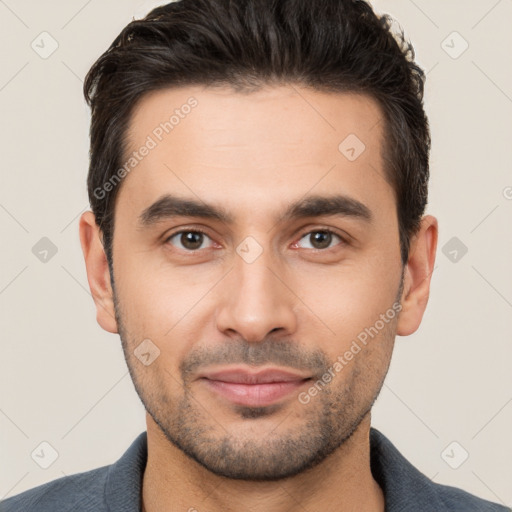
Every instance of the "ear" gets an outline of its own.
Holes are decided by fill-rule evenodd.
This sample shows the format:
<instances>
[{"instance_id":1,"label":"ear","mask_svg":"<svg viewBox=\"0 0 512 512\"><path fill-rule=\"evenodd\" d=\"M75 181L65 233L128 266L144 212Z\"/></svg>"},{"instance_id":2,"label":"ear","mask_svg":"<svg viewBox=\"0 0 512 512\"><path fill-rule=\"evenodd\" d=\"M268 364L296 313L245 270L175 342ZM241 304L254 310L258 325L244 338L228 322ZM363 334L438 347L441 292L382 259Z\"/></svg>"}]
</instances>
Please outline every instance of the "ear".
<instances>
[{"instance_id":1,"label":"ear","mask_svg":"<svg viewBox=\"0 0 512 512\"><path fill-rule=\"evenodd\" d=\"M96 306L97 314L97 321L102 328L107 331L113 333L118 333L117 324L115 318L113 296L107 259L102 242L100 229L96 223L95 217L92 211L86 211L81 215L79 227L80 240L85 261L88 281L92 296Z\"/></svg>"},{"instance_id":2,"label":"ear","mask_svg":"<svg viewBox=\"0 0 512 512\"><path fill-rule=\"evenodd\" d=\"M418 329L428 302L432 272L434 267L438 236L438 226L437 219L430 214L422 218L419 231L411 240L409 258L405 268L403 290L401 300L402 309L399 314L397 326L397 334L403 336L410 335Z\"/></svg>"}]
</instances>

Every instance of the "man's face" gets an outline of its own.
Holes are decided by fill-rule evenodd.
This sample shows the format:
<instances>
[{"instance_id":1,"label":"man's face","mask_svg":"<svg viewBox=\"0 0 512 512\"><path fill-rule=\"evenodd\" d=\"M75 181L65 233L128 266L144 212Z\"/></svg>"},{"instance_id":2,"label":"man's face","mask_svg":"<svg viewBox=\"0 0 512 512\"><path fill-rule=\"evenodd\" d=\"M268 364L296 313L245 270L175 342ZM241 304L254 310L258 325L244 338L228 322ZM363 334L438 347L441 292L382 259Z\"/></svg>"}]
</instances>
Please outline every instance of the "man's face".
<instances>
[{"instance_id":1,"label":"man's face","mask_svg":"<svg viewBox=\"0 0 512 512\"><path fill-rule=\"evenodd\" d=\"M375 101L363 95L329 94L283 86L242 95L229 89L193 87L161 91L148 95L138 104L130 124L130 153L147 143L149 135L156 144L123 181L116 203L113 257L117 325L134 385L151 418L169 441L214 473L232 478L275 479L291 476L317 464L342 445L368 415L388 369L394 341L402 271L395 200L392 188L383 177L381 112ZM222 211L226 218L198 217L170 206L148 209L167 194ZM243 383L243 378L268 368L290 372L287 383ZM193 96L198 103L167 133L155 129ZM343 200L329 204L318 202L316 210L297 208L290 212L290 204L338 196Z\"/></svg>"}]
</instances>

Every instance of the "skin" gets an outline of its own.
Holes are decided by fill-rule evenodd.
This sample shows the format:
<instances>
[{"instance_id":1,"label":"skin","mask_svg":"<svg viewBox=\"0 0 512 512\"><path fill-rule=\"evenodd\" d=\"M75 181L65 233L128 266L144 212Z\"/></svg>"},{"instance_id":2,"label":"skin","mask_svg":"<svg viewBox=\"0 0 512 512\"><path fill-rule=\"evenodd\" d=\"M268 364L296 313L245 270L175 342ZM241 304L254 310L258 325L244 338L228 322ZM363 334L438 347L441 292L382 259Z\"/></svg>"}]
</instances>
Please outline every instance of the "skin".
<instances>
[{"instance_id":1,"label":"skin","mask_svg":"<svg viewBox=\"0 0 512 512\"><path fill-rule=\"evenodd\" d=\"M89 210L80 217L80 234L90 288L97 307L97 322L108 332L119 333L134 385L147 411L148 459L143 481L143 509L147 512L182 510L286 512L301 504L304 510L345 511L384 511L384 495L370 473L369 434L372 407L388 369L396 335L409 335L419 327L427 302L437 243L437 219L425 215L418 233L412 238L409 259L404 268L401 263L395 193L383 176L381 111L377 103L366 95L325 93L282 85L244 94L225 88L186 87L147 94L136 107L129 127L130 152L140 147L156 127L193 95L199 104L124 178L116 202L113 246L114 290L95 217ZM402 310L305 405L298 400L299 392L309 391L311 381L268 407L238 406L209 388L199 377L201 372L231 365L294 370L317 380L350 348L352 341L399 300ZM233 217L232 223L180 215L143 227L138 220L142 212L166 193L222 207ZM291 203L312 195L328 196L341 193L364 204L371 213L371 222L347 214L278 220ZM351 133L365 143L365 150L355 161L349 161L337 147ZM159 356L146 367L133 352L147 338L160 350ZM257 241L263 252L248 264L236 250L248 235ZM194 246L177 232L199 229L207 234ZM315 238L327 228L336 233L322 245Z\"/></svg>"}]
</instances>

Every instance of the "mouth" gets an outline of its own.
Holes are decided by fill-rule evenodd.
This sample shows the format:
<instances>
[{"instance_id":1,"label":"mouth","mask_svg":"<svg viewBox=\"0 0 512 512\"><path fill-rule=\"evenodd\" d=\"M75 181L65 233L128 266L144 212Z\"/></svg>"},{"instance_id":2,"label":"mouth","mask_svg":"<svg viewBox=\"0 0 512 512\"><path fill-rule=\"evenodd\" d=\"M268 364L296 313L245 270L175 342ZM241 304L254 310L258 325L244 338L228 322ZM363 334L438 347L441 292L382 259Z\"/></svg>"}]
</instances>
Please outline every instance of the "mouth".
<instances>
[{"instance_id":1,"label":"mouth","mask_svg":"<svg viewBox=\"0 0 512 512\"><path fill-rule=\"evenodd\" d=\"M252 372L241 368L233 368L203 373L199 379L214 393L221 396L234 404L252 407L261 407L270 405L283 399L301 387L311 380L311 376L280 369L270 368L256 372Z\"/></svg>"}]
</instances>

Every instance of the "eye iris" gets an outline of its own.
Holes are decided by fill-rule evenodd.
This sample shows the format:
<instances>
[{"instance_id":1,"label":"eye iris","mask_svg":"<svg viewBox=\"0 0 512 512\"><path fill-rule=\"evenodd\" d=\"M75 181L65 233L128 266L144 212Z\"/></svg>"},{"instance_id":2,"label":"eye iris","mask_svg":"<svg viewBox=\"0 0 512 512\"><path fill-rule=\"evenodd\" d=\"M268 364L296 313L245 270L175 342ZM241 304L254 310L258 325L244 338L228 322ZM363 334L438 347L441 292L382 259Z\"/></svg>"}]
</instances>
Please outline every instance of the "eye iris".
<instances>
[{"instance_id":1,"label":"eye iris","mask_svg":"<svg viewBox=\"0 0 512 512\"><path fill-rule=\"evenodd\" d=\"M332 234L328 232L324 231L318 231L313 234L309 235L312 237L312 245L316 248L321 249L325 248L329 246L332 240Z\"/></svg>"},{"instance_id":2,"label":"eye iris","mask_svg":"<svg viewBox=\"0 0 512 512\"><path fill-rule=\"evenodd\" d=\"M203 234L198 232L186 232L181 234L180 240L183 246L187 248L192 250L197 249L202 245L203 239Z\"/></svg>"}]
</instances>

